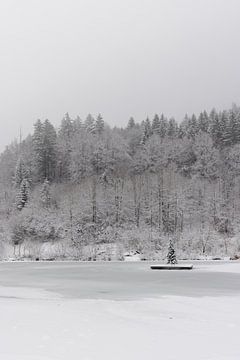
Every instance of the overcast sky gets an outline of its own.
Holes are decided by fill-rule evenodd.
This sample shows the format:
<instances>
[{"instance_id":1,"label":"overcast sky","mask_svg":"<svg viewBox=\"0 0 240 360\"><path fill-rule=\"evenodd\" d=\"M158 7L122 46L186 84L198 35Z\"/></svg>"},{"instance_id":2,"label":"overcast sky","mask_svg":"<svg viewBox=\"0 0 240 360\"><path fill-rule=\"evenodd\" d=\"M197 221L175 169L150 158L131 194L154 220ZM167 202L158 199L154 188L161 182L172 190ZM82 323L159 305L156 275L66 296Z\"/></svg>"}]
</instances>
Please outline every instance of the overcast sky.
<instances>
[{"instance_id":1,"label":"overcast sky","mask_svg":"<svg viewBox=\"0 0 240 360\"><path fill-rule=\"evenodd\" d=\"M96 114L100 112L110 125L125 125L131 115L138 121L162 112L169 116L174 116L178 121L182 119L185 113L199 112L204 109L210 110L213 106L219 109L230 107L233 102L240 104L240 0L20 0L6 0L0 2L0 119L1 123L0 142L0 150L18 134L21 126L25 135L32 130L32 124L39 118L49 118L56 126L67 111L73 116L79 115L84 119L88 113Z\"/></svg>"}]
</instances>

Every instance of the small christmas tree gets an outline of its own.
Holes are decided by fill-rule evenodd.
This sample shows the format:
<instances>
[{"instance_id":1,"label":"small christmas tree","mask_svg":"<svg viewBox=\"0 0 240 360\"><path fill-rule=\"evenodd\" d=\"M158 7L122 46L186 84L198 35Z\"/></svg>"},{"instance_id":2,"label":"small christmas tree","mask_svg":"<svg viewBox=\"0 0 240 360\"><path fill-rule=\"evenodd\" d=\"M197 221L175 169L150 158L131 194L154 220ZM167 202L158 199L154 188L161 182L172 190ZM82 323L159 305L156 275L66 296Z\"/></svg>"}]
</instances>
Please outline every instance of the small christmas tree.
<instances>
[{"instance_id":1,"label":"small christmas tree","mask_svg":"<svg viewBox=\"0 0 240 360\"><path fill-rule=\"evenodd\" d=\"M167 263L170 264L177 264L177 261L175 251L172 240L170 240L168 250L167 259Z\"/></svg>"}]
</instances>

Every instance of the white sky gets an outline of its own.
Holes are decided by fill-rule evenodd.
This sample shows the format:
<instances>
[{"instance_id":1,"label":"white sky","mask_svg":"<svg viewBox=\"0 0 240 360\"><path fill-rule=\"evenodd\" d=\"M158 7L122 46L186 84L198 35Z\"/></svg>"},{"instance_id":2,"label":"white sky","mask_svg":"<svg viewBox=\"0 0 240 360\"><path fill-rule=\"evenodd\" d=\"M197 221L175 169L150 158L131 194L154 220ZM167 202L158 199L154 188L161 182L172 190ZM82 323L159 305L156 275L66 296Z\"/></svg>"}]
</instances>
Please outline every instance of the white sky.
<instances>
[{"instance_id":1,"label":"white sky","mask_svg":"<svg viewBox=\"0 0 240 360\"><path fill-rule=\"evenodd\" d=\"M138 121L162 112L181 121L185 113L199 112L204 109L210 110L214 106L219 109L230 107L233 102L240 103L240 0L20 0L2 0L0 4L0 130L0 150L18 134L21 125L25 136L32 128L32 124L39 118L49 118L56 126L67 111L73 116L79 115L84 119L89 112L94 115L101 112L105 120L112 125L125 125L131 115Z\"/></svg>"}]
</instances>

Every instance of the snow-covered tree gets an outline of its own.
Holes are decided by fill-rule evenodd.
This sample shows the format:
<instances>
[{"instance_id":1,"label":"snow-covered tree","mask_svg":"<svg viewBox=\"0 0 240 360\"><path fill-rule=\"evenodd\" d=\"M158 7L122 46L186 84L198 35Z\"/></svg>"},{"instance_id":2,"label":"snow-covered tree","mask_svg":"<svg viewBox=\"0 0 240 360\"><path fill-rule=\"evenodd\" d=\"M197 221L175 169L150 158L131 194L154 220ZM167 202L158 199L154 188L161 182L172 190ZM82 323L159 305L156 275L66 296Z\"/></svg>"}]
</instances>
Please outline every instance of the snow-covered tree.
<instances>
[{"instance_id":1,"label":"snow-covered tree","mask_svg":"<svg viewBox=\"0 0 240 360\"><path fill-rule=\"evenodd\" d=\"M33 142L34 160L36 179L37 182L42 181L46 178L50 179L54 179L56 174L57 151L56 142L57 136L56 131L52 124L51 124L49 120L45 120L43 124L39 119L34 126Z\"/></svg>"},{"instance_id":2,"label":"snow-covered tree","mask_svg":"<svg viewBox=\"0 0 240 360\"><path fill-rule=\"evenodd\" d=\"M128 130L134 128L135 126L135 121L133 117L130 117L129 121L128 122L127 128Z\"/></svg>"},{"instance_id":3,"label":"snow-covered tree","mask_svg":"<svg viewBox=\"0 0 240 360\"><path fill-rule=\"evenodd\" d=\"M168 126L167 133L168 137L172 138L176 136L178 131L178 126L176 120L174 118L170 118Z\"/></svg>"},{"instance_id":4,"label":"snow-covered tree","mask_svg":"<svg viewBox=\"0 0 240 360\"><path fill-rule=\"evenodd\" d=\"M233 145L240 142L240 112L236 109L232 108L229 112L227 121L224 129L223 138L224 145L228 146Z\"/></svg>"},{"instance_id":5,"label":"snow-covered tree","mask_svg":"<svg viewBox=\"0 0 240 360\"><path fill-rule=\"evenodd\" d=\"M163 138L166 136L168 129L168 122L166 117L162 114L160 118L160 122L159 133L160 137Z\"/></svg>"},{"instance_id":6,"label":"snow-covered tree","mask_svg":"<svg viewBox=\"0 0 240 360\"><path fill-rule=\"evenodd\" d=\"M210 126L208 115L206 111L202 112L201 112L198 119L198 128L200 131L208 133L209 129L209 124Z\"/></svg>"},{"instance_id":7,"label":"snow-covered tree","mask_svg":"<svg viewBox=\"0 0 240 360\"><path fill-rule=\"evenodd\" d=\"M27 179L23 179L22 184L21 182L20 188L18 191L16 198L16 205L18 210L22 210L26 205L29 200L30 192L30 187L29 183Z\"/></svg>"},{"instance_id":8,"label":"snow-covered tree","mask_svg":"<svg viewBox=\"0 0 240 360\"><path fill-rule=\"evenodd\" d=\"M145 121L143 121L141 125L142 129L142 139L141 144L143 144L144 145L148 139L149 139L152 134L151 122L150 121L148 117Z\"/></svg>"},{"instance_id":9,"label":"snow-covered tree","mask_svg":"<svg viewBox=\"0 0 240 360\"><path fill-rule=\"evenodd\" d=\"M170 264L177 264L177 260L175 251L172 239L170 239L169 244L167 258L167 263Z\"/></svg>"},{"instance_id":10,"label":"snow-covered tree","mask_svg":"<svg viewBox=\"0 0 240 360\"><path fill-rule=\"evenodd\" d=\"M72 140L74 135L77 130L76 128L76 124L74 122L70 117L68 113L66 113L61 123L61 125L58 133L57 144L57 175L57 179L61 182L68 180L69 180L70 176L71 151L72 149Z\"/></svg>"},{"instance_id":11,"label":"snow-covered tree","mask_svg":"<svg viewBox=\"0 0 240 360\"><path fill-rule=\"evenodd\" d=\"M90 114L89 113L84 123L84 128L85 128L87 132L92 133L96 132L95 131L95 121L94 117Z\"/></svg>"},{"instance_id":12,"label":"snow-covered tree","mask_svg":"<svg viewBox=\"0 0 240 360\"><path fill-rule=\"evenodd\" d=\"M99 135L101 135L103 133L104 129L104 121L100 113L97 117L95 124L95 132Z\"/></svg>"},{"instance_id":13,"label":"snow-covered tree","mask_svg":"<svg viewBox=\"0 0 240 360\"><path fill-rule=\"evenodd\" d=\"M152 130L151 123L148 117L147 117L145 121L144 122L144 133L146 140L149 139L152 134Z\"/></svg>"},{"instance_id":14,"label":"snow-covered tree","mask_svg":"<svg viewBox=\"0 0 240 360\"><path fill-rule=\"evenodd\" d=\"M70 117L68 113L67 112L62 120L61 125L59 131L59 136L63 138L67 141L69 138L69 141L72 137L74 132L73 120Z\"/></svg>"},{"instance_id":15,"label":"snow-covered tree","mask_svg":"<svg viewBox=\"0 0 240 360\"><path fill-rule=\"evenodd\" d=\"M20 187L23 180L26 179L29 181L29 172L25 165L24 161L20 158L17 163L15 171L14 182L15 187L19 188Z\"/></svg>"},{"instance_id":16,"label":"snow-covered tree","mask_svg":"<svg viewBox=\"0 0 240 360\"><path fill-rule=\"evenodd\" d=\"M48 180L49 179L45 179L45 180L42 187L40 196L41 202L45 208L49 208L51 205L51 189L50 184Z\"/></svg>"},{"instance_id":17,"label":"snow-covered tree","mask_svg":"<svg viewBox=\"0 0 240 360\"><path fill-rule=\"evenodd\" d=\"M194 139L199 130L196 116L194 113L191 118L189 120L187 128L188 137L191 139Z\"/></svg>"},{"instance_id":18,"label":"snow-covered tree","mask_svg":"<svg viewBox=\"0 0 240 360\"><path fill-rule=\"evenodd\" d=\"M152 131L155 135L156 134L160 135L160 120L158 115L156 114L153 119L152 124Z\"/></svg>"}]
</instances>

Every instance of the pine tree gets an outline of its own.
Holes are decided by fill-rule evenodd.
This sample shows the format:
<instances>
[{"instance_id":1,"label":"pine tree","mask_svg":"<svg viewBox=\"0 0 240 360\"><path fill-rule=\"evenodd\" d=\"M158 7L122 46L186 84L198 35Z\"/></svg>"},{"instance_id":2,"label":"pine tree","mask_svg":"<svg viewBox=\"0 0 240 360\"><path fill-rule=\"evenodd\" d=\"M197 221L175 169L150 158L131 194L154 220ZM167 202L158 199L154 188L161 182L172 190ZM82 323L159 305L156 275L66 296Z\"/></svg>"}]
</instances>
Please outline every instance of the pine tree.
<instances>
[{"instance_id":1,"label":"pine tree","mask_svg":"<svg viewBox=\"0 0 240 360\"><path fill-rule=\"evenodd\" d=\"M215 147L219 147L221 143L222 139L221 123L220 122L219 116L215 110L214 108L211 112L209 117L210 121L210 133L214 143Z\"/></svg>"},{"instance_id":2,"label":"pine tree","mask_svg":"<svg viewBox=\"0 0 240 360\"><path fill-rule=\"evenodd\" d=\"M44 207L49 208L51 205L51 195L50 184L48 180L46 178L43 184L40 196L41 197L41 201Z\"/></svg>"},{"instance_id":3,"label":"pine tree","mask_svg":"<svg viewBox=\"0 0 240 360\"><path fill-rule=\"evenodd\" d=\"M181 138L185 138L183 137L188 136L188 127L190 122L190 118L189 118L188 114L185 114L183 121L181 122L179 128L178 133L178 137Z\"/></svg>"},{"instance_id":4,"label":"pine tree","mask_svg":"<svg viewBox=\"0 0 240 360\"><path fill-rule=\"evenodd\" d=\"M162 114L160 118L160 123L159 134L161 138L163 138L167 135L168 127L168 123L167 118L164 118L166 117Z\"/></svg>"},{"instance_id":5,"label":"pine tree","mask_svg":"<svg viewBox=\"0 0 240 360\"><path fill-rule=\"evenodd\" d=\"M20 187L22 182L24 179L28 179L29 182L29 171L27 170L23 161L22 158L20 158L17 163L15 171L14 182L14 186L18 188Z\"/></svg>"},{"instance_id":6,"label":"pine tree","mask_svg":"<svg viewBox=\"0 0 240 360\"><path fill-rule=\"evenodd\" d=\"M133 129L135 126L135 121L133 117L131 117L128 122L127 129L130 130L128 129Z\"/></svg>"},{"instance_id":7,"label":"pine tree","mask_svg":"<svg viewBox=\"0 0 240 360\"><path fill-rule=\"evenodd\" d=\"M178 130L177 135L179 139L183 139L186 135L185 126L182 122L179 126Z\"/></svg>"},{"instance_id":8,"label":"pine tree","mask_svg":"<svg viewBox=\"0 0 240 360\"><path fill-rule=\"evenodd\" d=\"M193 139L194 139L198 132L198 126L197 119L195 115L196 114L193 114L188 123L187 131L188 135L188 138Z\"/></svg>"},{"instance_id":9,"label":"pine tree","mask_svg":"<svg viewBox=\"0 0 240 360\"><path fill-rule=\"evenodd\" d=\"M104 126L105 126L103 118L102 117L100 113L97 117L95 124L95 132L99 135L101 135L104 131Z\"/></svg>"},{"instance_id":10,"label":"pine tree","mask_svg":"<svg viewBox=\"0 0 240 360\"><path fill-rule=\"evenodd\" d=\"M147 139L152 135L152 130L151 123L148 117L147 118L144 123L144 127L145 135Z\"/></svg>"},{"instance_id":11,"label":"pine tree","mask_svg":"<svg viewBox=\"0 0 240 360\"><path fill-rule=\"evenodd\" d=\"M173 118L172 117L169 121L167 133L168 137L172 138L176 136L178 131L178 126L175 119Z\"/></svg>"},{"instance_id":12,"label":"pine tree","mask_svg":"<svg viewBox=\"0 0 240 360\"><path fill-rule=\"evenodd\" d=\"M140 145L141 143L141 145L145 145L146 141L149 139L152 134L151 125L149 118L147 118L144 122L143 120L141 124L142 132L142 137Z\"/></svg>"},{"instance_id":13,"label":"pine tree","mask_svg":"<svg viewBox=\"0 0 240 360\"><path fill-rule=\"evenodd\" d=\"M227 145L229 140L231 143L231 131L229 132L228 113L224 111L218 114L214 111L215 112L211 112L210 116L211 120L211 126L210 131L215 147L217 147L221 149L226 145Z\"/></svg>"},{"instance_id":14,"label":"pine tree","mask_svg":"<svg viewBox=\"0 0 240 360\"><path fill-rule=\"evenodd\" d=\"M95 131L95 121L94 117L90 114L89 113L84 123L84 126L87 132L92 133Z\"/></svg>"},{"instance_id":15,"label":"pine tree","mask_svg":"<svg viewBox=\"0 0 240 360\"><path fill-rule=\"evenodd\" d=\"M82 130L83 126L81 118L78 116L77 116L75 120L73 122L74 133L78 132L76 133L78 133Z\"/></svg>"},{"instance_id":16,"label":"pine tree","mask_svg":"<svg viewBox=\"0 0 240 360\"><path fill-rule=\"evenodd\" d=\"M44 178L46 179L53 180L55 177L56 164L57 156L56 142L57 138L56 130L55 129L49 120L45 120L44 125Z\"/></svg>"},{"instance_id":17,"label":"pine tree","mask_svg":"<svg viewBox=\"0 0 240 360\"><path fill-rule=\"evenodd\" d=\"M43 167L44 159L44 127L41 121L37 119L37 121L34 125L33 143L34 161L36 179L38 182L41 178L44 170L43 171L44 165Z\"/></svg>"},{"instance_id":18,"label":"pine tree","mask_svg":"<svg viewBox=\"0 0 240 360\"><path fill-rule=\"evenodd\" d=\"M29 183L27 179L24 179L21 184L19 191L17 195L16 200L17 209L21 211L26 205L29 200L30 191L30 187Z\"/></svg>"},{"instance_id":19,"label":"pine tree","mask_svg":"<svg viewBox=\"0 0 240 360\"><path fill-rule=\"evenodd\" d=\"M75 135L76 129L75 123L73 121L70 117L68 113L67 112L61 123L61 126L58 135L59 135L57 140L58 156L58 161L57 176L59 181L69 180L70 174L71 153L73 136Z\"/></svg>"},{"instance_id":20,"label":"pine tree","mask_svg":"<svg viewBox=\"0 0 240 360\"><path fill-rule=\"evenodd\" d=\"M55 176L57 152L56 142L57 138L56 132L52 124L47 119L43 124L39 119L34 127L33 144L35 169L36 175L36 181L42 181L46 178L53 180Z\"/></svg>"},{"instance_id":21,"label":"pine tree","mask_svg":"<svg viewBox=\"0 0 240 360\"><path fill-rule=\"evenodd\" d=\"M65 141L71 140L72 136L73 136L74 132L73 120L70 117L68 113L67 112L62 120L59 132L59 136L64 139L65 139Z\"/></svg>"},{"instance_id":22,"label":"pine tree","mask_svg":"<svg viewBox=\"0 0 240 360\"><path fill-rule=\"evenodd\" d=\"M170 239L168 250L167 259L167 263L169 264L173 264L171 265L177 264L177 262L174 246L172 240Z\"/></svg>"},{"instance_id":23,"label":"pine tree","mask_svg":"<svg viewBox=\"0 0 240 360\"><path fill-rule=\"evenodd\" d=\"M225 136L227 132L229 118L228 117L228 113L227 111L223 111L219 116L220 132L220 136L221 146L222 148L225 144L226 146L225 140Z\"/></svg>"},{"instance_id":24,"label":"pine tree","mask_svg":"<svg viewBox=\"0 0 240 360\"><path fill-rule=\"evenodd\" d=\"M208 133L209 129L209 119L208 115L206 111L202 112L201 112L198 119L198 128L200 131Z\"/></svg>"},{"instance_id":25,"label":"pine tree","mask_svg":"<svg viewBox=\"0 0 240 360\"><path fill-rule=\"evenodd\" d=\"M155 135L156 134L160 135L160 120L158 115L156 114L153 119L152 124L152 131Z\"/></svg>"},{"instance_id":26,"label":"pine tree","mask_svg":"<svg viewBox=\"0 0 240 360\"><path fill-rule=\"evenodd\" d=\"M240 142L240 120L239 113L234 110L236 109L231 109L229 112L227 120L225 123L225 126L223 132L223 139L224 145L228 146L233 145L239 142Z\"/></svg>"},{"instance_id":27,"label":"pine tree","mask_svg":"<svg viewBox=\"0 0 240 360\"><path fill-rule=\"evenodd\" d=\"M142 133L142 137L140 143L140 145L145 145L147 140L147 138L145 130L145 121L142 121L141 125Z\"/></svg>"}]
</instances>

